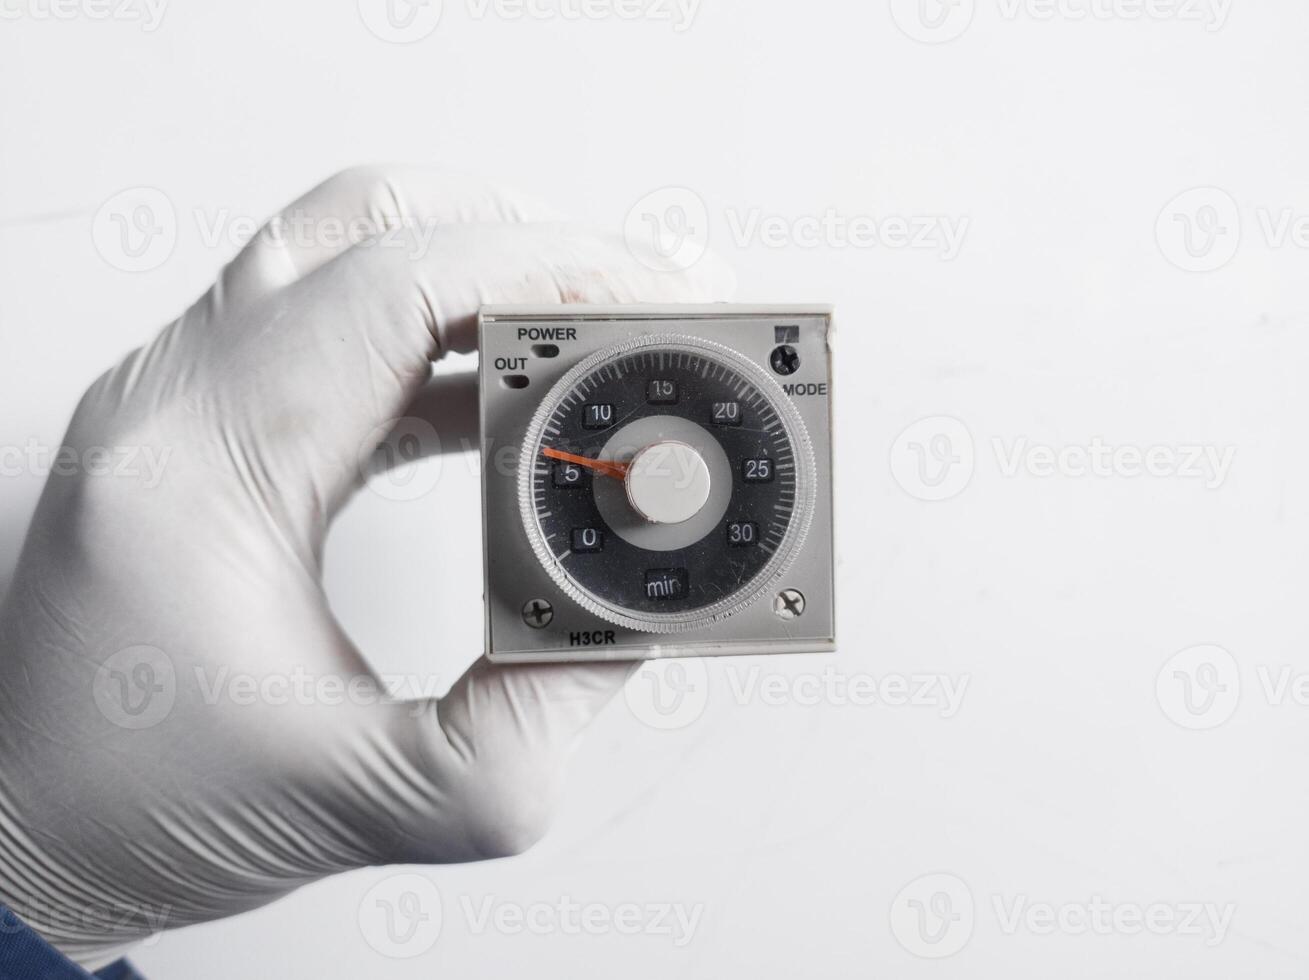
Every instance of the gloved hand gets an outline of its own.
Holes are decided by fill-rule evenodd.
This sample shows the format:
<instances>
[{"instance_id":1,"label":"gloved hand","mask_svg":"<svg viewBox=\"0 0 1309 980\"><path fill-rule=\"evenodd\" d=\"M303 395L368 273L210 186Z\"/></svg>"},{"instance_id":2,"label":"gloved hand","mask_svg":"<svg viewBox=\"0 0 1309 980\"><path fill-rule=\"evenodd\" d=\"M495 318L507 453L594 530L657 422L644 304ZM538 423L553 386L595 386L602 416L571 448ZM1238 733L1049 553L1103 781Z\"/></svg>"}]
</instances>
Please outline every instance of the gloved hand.
<instances>
[{"instance_id":1,"label":"gloved hand","mask_svg":"<svg viewBox=\"0 0 1309 980\"><path fill-rule=\"evenodd\" d=\"M544 833L570 743L629 676L629 664L495 667L479 660L443 699L418 704L391 701L331 614L320 586L320 556L329 521L360 483L359 460L428 380L433 358L474 348L477 307L487 302L709 301L730 289L730 276L708 256L685 275L652 271L623 245L561 224L542 208L479 185L414 170L349 170L310 192L244 249L200 302L90 387L75 414L64 443L81 460L92 447L142 447L166 462L160 481L78 473L49 478L0 619L0 898L68 955L93 970L152 932L250 910L324 875L375 864L460 862L516 854ZM358 217L400 228L369 244L316 241L313 228ZM311 682L316 697L264 697L297 678ZM214 694L240 677L249 688L241 698Z\"/></svg>"}]
</instances>

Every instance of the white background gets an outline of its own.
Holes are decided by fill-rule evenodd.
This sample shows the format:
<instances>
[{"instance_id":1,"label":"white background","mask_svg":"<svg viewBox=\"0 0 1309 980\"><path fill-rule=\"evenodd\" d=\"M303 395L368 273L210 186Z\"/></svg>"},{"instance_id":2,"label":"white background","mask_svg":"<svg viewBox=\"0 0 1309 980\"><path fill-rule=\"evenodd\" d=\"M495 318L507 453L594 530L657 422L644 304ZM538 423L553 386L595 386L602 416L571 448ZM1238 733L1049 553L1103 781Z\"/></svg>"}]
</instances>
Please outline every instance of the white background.
<instances>
[{"instance_id":1,"label":"white background","mask_svg":"<svg viewBox=\"0 0 1309 980\"><path fill-rule=\"evenodd\" d=\"M264 217L334 170L359 161L422 160L512 183L614 233L649 191L678 185L706 202L710 243L737 268L742 300L834 302L839 312L837 387L840 653L709 665L693 694L705 708L680 728L659 731L619 699L580 748L556 828L525 858L422 872L440 892L443 930L431 948L408 960L383 956L358 924L366 892L394 871L366 871L310 887L260 912L167 935L135 956L149 977L794 977L1303 977L1309 957L1309 794L1304 749L1309 709L1265 690L1283 668L1309 671L1306 455L1309 251L1276 233L1285 215L1309 214L1309 9L1293 0L1032 2L977 0L887 2L704 0L690 20L510 16L451 0L432 34L404 45L375 37L354 1L173 3L153 32L131 19L50 18L43 0L4 0L0 45L0 445L55 444L81 389L200 294L240 243L207 244L197 218ZM447 457L435 492L407 504L364 491L329 540L327 587L346 626L382 671L438 669L450 680L481 651L476 479L466 457ZM580 904L673 903L704 909L693 938L477 930L460 901L557 905L563 895ZM771 675L944 676L968 686L955 716L934 705L783 703L735 694L755 666ZM1087 447L1097 436L1112 447L1235 450L1222 484L1184 475L1005 472L1014 446ZM750 216L967 220L960 254L880 243L775 244L732 234ZM177 248L154 270L124 273L95 250L93 214L124 188L159 188L177 212ZM1085 930L1005 917L1015 903L1085 906L1097 896L1119 908L1235 906L1226 935ZM41 482L32 475L0 478L0 586L8 579ZM940 416L962 422L975 451L971 479L956 425L949 499L931 502L913 480L922 447L933 480L940 423L903 429ZM914 933L913 897L952 914L937 944ZM1188 710L1178 670L1219 694L1209 714Z\"/></svg>"}]
</instances>

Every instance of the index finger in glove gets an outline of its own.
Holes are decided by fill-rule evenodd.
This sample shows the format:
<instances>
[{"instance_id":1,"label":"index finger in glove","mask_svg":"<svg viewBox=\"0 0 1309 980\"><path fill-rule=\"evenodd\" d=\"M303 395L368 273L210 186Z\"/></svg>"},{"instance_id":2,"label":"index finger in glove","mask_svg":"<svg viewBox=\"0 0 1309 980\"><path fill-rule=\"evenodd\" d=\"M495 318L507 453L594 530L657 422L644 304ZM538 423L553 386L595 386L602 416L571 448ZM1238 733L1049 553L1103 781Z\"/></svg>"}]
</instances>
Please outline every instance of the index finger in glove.
<instances>
[{"instance_id":1,"label":"index finger in glove","mask_svg":"<svg viewBox=\"0 0 1309 980\"><path fill-rule=\"evenodd\" d=\"M571 226L478 224L441 228L414 258L405 248L355 246L267 300L260 308L260 328L242 327L228 338L212 338L209 354L223 417L249 417L247 449L260 457L258 470L290 489L307 481L318 498L336 507L358 482L357 461L367 456L386 433L378 429L399 416L429 376L431 361L450 351L469 352L476 348L477 311L488 303L577 303L702 302L726 298L732 287L731 273L711 254L688 271L668 273L643 263L618 236L604 236Z\"/></svg>"}]
</instances>

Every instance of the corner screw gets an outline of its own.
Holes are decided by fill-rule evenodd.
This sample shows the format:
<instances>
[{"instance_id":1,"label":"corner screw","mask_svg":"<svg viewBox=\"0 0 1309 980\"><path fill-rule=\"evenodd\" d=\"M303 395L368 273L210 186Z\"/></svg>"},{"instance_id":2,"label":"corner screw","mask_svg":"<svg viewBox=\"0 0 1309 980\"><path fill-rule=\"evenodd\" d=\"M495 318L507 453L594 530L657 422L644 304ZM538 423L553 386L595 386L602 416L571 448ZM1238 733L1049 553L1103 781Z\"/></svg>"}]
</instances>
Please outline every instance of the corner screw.
<instances>
[{"instance_id":1,"label":"corner screw","mask_svg":"<svg viewBox=\"0 0 1309 980\"><path fill-rule=\"evenodd\" d=\"M553 609L551 604L543 599L532 599L525 604L522 609L522 616L525 623L530 627L536 629L542 629L549 625L553 618Z\"/></svg>"},{"instance_id":2,"label":"corner screw","mask_svg":"<svg viewBox=\"0 0 1309 980\"><path fill-rule=\"evenodd\" d=\"M795 589L783 589L774 599L773 606L775 614L783 620L794 620L803 614L805 607L805 597L801 592Z\"/></svg>"}]
</instances>

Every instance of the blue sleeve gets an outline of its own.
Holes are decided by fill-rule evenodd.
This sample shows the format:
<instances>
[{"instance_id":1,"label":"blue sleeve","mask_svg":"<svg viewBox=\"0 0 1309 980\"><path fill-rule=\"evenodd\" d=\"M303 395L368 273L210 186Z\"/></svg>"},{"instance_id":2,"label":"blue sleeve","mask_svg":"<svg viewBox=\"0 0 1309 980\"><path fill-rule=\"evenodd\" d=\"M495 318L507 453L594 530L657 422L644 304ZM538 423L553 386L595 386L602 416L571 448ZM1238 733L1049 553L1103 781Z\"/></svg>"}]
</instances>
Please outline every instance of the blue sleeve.
<instances>
[{"instance_id":1,"label":"blue sleeve","mask_svg":"<svg viewBox=\"0 0 1309 980\"><path fill-rule=\"evenodd\" d=\"M58 952L27 926L9 909L0 904L0 980L89 980L93 977L103 980L144 980L124 959L112 964L93 975L88 973Z\"/></svg>"}]
</instances>

